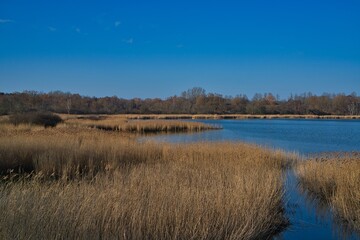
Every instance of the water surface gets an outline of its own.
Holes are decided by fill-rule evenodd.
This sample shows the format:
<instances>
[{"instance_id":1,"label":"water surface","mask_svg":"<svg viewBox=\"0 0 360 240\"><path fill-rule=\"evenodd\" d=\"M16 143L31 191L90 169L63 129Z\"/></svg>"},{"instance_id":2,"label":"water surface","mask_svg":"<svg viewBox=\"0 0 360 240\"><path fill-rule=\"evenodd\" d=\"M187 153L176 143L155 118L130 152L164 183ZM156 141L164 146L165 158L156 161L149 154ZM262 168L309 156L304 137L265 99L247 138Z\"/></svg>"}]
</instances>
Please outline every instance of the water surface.
<instances>
[{"instance_id":1,"label":"water surface","mask_svg":"<svg viewBox=\"0 0 360 240\"><path fill-rule=\"evenodd\" d=\"M263 145L274 148L280 148L289 151L294 151L304 155L314 153L340 151L360 151L360 120L308 120L304 119L298 120L279 120L281 119L267 120L199 120L200 122L219 125L223 127L223 130L208 131L190 134L163 135L155 136L154 139L167 142L186 142L209 141L244 141Z\"/></svg>"}]
</instances>

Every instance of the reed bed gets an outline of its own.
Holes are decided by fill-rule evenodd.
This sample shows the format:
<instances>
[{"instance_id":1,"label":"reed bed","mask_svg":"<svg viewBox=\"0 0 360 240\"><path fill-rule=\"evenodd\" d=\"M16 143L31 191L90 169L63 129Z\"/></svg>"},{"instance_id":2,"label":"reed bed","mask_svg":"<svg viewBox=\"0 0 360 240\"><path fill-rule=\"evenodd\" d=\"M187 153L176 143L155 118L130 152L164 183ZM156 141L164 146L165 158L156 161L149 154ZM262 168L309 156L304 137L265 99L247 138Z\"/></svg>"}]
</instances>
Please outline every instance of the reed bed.
<instances>
[{"instance_id":1,"label":"reed bed","mask_svg":"<svg viewBox=\"0 0 360 240\"><path fill-rule=\"evenodd\" d=\"M287 156L280 151L274 152L252 145L236 143L159 144L148 142L140 143L133 139L93 129L72 135L65 127L57 129L47 129L29 134L8 135L0 138L0 160L2 172L0 187L0 239L185 239L270 239L287 225L287 220L284 216L283 203L283 169L287 163Z\"/></svg>"},{"instance_id":2,"label":"reed bed","mask_svg":"<svg viewBox=\"0 0 360 240\"><path fill-rule=\"evenodd\" d=\"M123 115L116 115L121 116L128 119L343 119L347 120L354 119L360 119L360 115L314 115L308 114L306 115L290 114L235 114L127 114Z\"/></svg>"},{"instance_id":3,"label":"reed bed","mask_svg":"<svg viewBox=\"0 0 360 240\"><path fill-rule=\"evenodd\" d=\"M7 122L3 122L5 123L0 123L0 137L3 138L13 135L14 136L19 135L23 135L29 133L33 133L45 130L45 127L41 126L36 126L28 124L22 124L16 125L16 126Z\"/></svg>"},{"instance_id":4,"label":"reed bed","mask_svg":"<svg viewBox=\"0 0 360 240\"><path fill-rule=\"evenodd\" d=\"M160 119L152 120L129 120L124 116L118 116L95 116L86 118L84 116L73 119L66 120L66 124L73 124L80 125L103 130L112 131L122 132L139 133L141 134L146 133L167 133L190 132L196 132L208 130L220 129L220 126L211 125L197 122L182 121L170 120L158 120Z\"/></svg>"},{"instance_id":5,"label":"reed bed","mask_svg":"<svg viewBox=\"0 0 360 240\"><path fill-rule=\"evenodd\" d=\"M360 115L317 115L307 114L303 115L299 114L128 114L106 115L78 115L58 114L65 120L72 120L77 118L82 119L94 119L109 118L107 117L126 120L174 120L181 119L179 120L196 119L258 119L341 119L345 120L360 119Z\"/></svg>"},{"instance_id":6,"label":"reed bed","mask_svg":"<svg viewBox=\"0 0 360 240\"><path fill-rule=\"evenodd\" d=\"M338 156L334 155L331 157L313 159L300 163L296 170L301 184L308 192L311 196L316 198L319 202L324 202L332 207L339 218L346 225L360 232L360 154L341 154Z\"/></svg>"}]
</instances>

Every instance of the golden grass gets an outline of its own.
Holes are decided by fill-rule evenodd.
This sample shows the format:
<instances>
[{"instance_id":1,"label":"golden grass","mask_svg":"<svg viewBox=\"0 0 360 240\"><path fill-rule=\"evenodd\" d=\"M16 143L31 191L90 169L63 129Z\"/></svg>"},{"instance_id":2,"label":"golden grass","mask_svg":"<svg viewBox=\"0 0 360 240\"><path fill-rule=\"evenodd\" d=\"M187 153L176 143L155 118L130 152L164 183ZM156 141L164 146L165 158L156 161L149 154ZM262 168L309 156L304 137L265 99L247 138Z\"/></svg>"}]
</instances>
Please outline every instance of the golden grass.
<instances>
[{"instance_id":1,"label":"golden grass","mask_svg":"<svg viewBox=\"0 0 360 240\"><path fill-rule=\"evenodd\" d=\"M334 157L323 159L312 159L307 161L301 162L297 168L297 173L303 187L307 189L310 193L321 201L325 201L331 206L332 206L336 213L342 220L355 229L360 230L360 156L355 154L346 156Z\"/></svg>"},{"instance_id":2,"label":"golden grass","mask_svg":"<svg viewBox=\"0 0 360 240\"><path fill-rule=\"evenodd\" d=\"M26 133L32 133L44 130L45 128L46 127L38 126L33 126L29 124L22 124L16 125L16 126L7 122L5 122L0 124L0 135L1 137L5 137L11 135L17 135L21 134L22 135Z\"/></svg>"},{"instance_id":3,"label":"golden grass","mask_svg":"<svg viewBox=\"0 0 360 240\"><path fill-rule=\"evenodd\" d=\"M347 120L356 119L360 119L360 115L314 115L308 114L304 115L298 114L128 114L106 115L78 115L58 114L65 120L69 119L82 118L86 118L90 116L105 117L111 117L119 119L128 120L169 120L180 119L184 120L189 119L342 119Z\"/></svg>"},{"instance_id":4,"label":"golden grass","mask_svg":"<svg viewBox=\"0 0 360 240\"><path fill-rule=\"evenodd\" d=\"M81 129L75 134L66 127L34 131L29 134L11 134L0 138L0 158L1 168L5 173L0 184L0 239L115 239L269 239L286 225L283 208L283 169L287 162L287 158L283 152L272 152L253 145L238 143L220 143L172 144L140 143L133 139L93 129L85 131ZM34 171L32 175L5 172L8 169L21 167L25 171Z\"/></svg>"},{"instance_id":5,"label":"golden grass","mask_svg":"<svg viewBox=\"0 0 360 240\"><path fill-rule=\"evenodd\" d=\"M287 114L267 114L265 115L261 114L257 115L249 114L126 114L122 115L116 115L128 119L360 119L360 115L309 115Z\"/></svg>"},{"instance_id":6,"label":"golden grass","mask_svg":"<svg viewBox=\"0 0 360 240\"><path fill-rule=\"evenodd\" d=\"M160 119L152 120L128 120L128 118L122 115L102 115L98 116L92 116L88 117L84 116L79 116L75 118L71 118L67 117L65 123L68 124L84 126L95 128L103 130L123 132L140 133L157 133L161 132L164 133L191 132L195 132L207 130L219 129L221 127L197 122L182 121L168 120L158 120Z\"/></svg>"}]
</instances>

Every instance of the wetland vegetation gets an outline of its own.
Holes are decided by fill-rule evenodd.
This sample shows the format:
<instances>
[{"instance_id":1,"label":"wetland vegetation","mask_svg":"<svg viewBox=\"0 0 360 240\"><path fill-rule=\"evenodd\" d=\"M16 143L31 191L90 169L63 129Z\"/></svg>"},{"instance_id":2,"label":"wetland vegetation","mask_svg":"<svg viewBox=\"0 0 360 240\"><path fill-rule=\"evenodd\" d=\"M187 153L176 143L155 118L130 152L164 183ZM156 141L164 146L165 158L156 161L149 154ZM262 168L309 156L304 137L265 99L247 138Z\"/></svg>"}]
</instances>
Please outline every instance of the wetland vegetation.
<instances>
[{"instance_id":1,"label":"wetland vegetation","mask_svg":"<svg viewBox=\"0 0 360 240\"><path fill-rule=\"evenodd\" d=\"M309 159L298 164L296 168L296 173L299 178L301 186L307 194L318 201L323 203L332 208L340 221L354 229L360 233L360 153L342 153L340 154L335 154Z\"/></svg>"},{"instance_id":2,"label":"wetland vegetation","mask_svg":"<svg viewBox=\"0 0 360 240\"><path fill-rule=\"evenodd\" d=\"M332 157L299 161L299 155L239 142L160 143L152 141L138 141L138 136L147 132L162 133L166 129L180 129L190 132L203 131L220 128L215 125L198 122L188 122L160 119L142 120L131 115L61 115L62 121L55 127L47 127L36 124L10 124L10 117L0 118L0 208L3 216L0 221L0 238L9 239L67 238L172 239L270 239L279 234L291 224L287 207L286 189L284 185L287 169L294 168L303 188L308 193L327 203L341 221L355 229L359 230L359 154L338 158Z\"/></svg>"},{"instance_id":3,"label":"wetland vegetation","mask_svg":"<svg viewBox=\"0 0 360 240\"><path fill-rule=\"evenodd\" d=\"M0 207L2 214L0 222L0 237L4 239L50 239L77 238L164 239L267 239L278 233L288 225L284 210L283 187L284 170L289 162L284 152L266 150L254 145L239 143L158 144L150 142L138 142L132 134L114 131L105 131L83 125L66 124L66 121L51 129L38 126L1 124L0 152L1 164Z\"/></svg>"}]
</instances>

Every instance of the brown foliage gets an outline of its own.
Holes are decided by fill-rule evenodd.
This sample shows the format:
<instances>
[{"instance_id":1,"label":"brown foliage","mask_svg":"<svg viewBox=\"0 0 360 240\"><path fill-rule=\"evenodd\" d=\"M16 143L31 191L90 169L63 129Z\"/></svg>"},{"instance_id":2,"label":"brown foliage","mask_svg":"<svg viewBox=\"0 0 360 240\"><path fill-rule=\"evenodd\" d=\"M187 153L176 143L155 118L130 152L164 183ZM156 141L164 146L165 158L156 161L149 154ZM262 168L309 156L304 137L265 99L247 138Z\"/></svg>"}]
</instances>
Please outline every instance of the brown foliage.
<instances>
[{"instance_id":1,"label":"brown foliage","mask_svg":"<svg viewBox=\"0 0 360 240\"><path fill-rule=\"evenodd\" d=\"M276 95L269 93L262 94L256 93L250 101L246 95L238 95L234 97L213 93L205 93L205 90L201 88L194 88L182 93L181 96L172 96L164 100L158 98L150 99L124 99L116 97L106 97L100 98L80 96L79 94L74 94L59 92L41 93L31 92L0 94L0 114L10 114L18 112L31 111L47 111L59 113L76 114L182 114L303 114L309 114L324 115L328 114L345 115L360 115L360 98L354 93L349 95L341 94L324 94L320 96L309 93L294 96L281 100Z\"/></svg>"}]
</instances>

